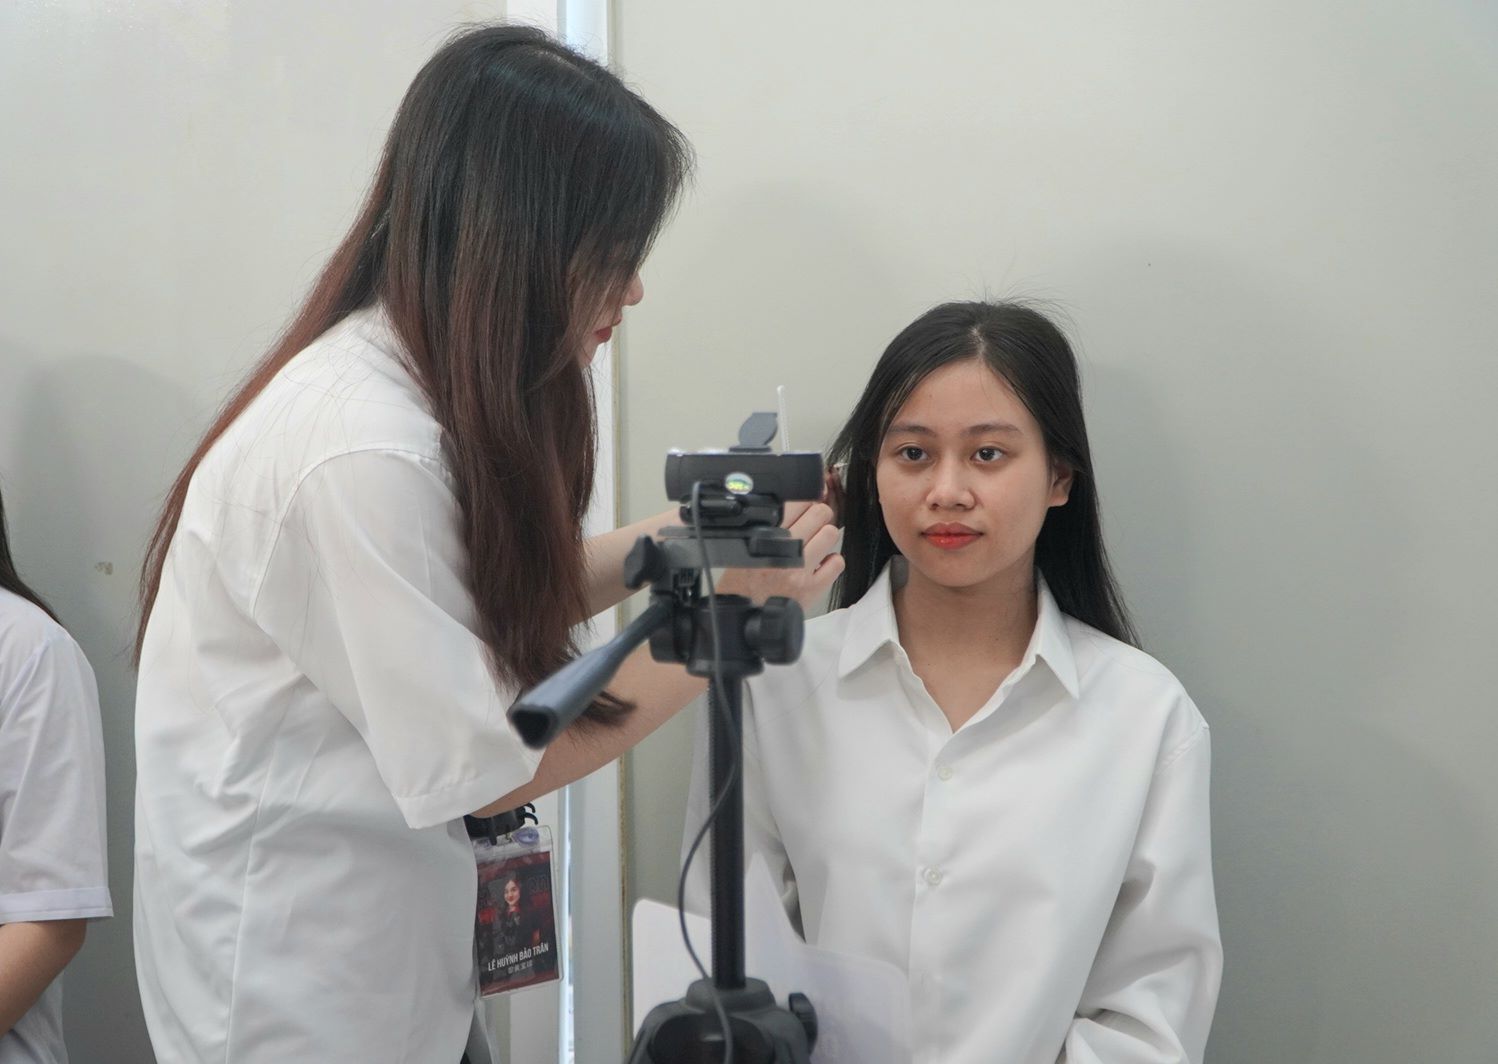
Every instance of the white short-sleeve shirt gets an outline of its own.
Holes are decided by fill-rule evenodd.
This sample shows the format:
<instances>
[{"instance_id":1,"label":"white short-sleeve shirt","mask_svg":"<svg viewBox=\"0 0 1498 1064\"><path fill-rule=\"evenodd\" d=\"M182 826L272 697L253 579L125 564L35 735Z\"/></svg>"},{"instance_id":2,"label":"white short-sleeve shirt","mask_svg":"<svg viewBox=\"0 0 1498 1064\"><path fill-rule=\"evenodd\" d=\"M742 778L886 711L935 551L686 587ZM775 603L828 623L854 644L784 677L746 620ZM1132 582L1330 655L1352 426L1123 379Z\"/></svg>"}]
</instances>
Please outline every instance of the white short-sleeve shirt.
<instances>
[{"instance_id":1,"label":"white short-sleeve shirt","mask_svg":"<svg viewBox=\"0 0 1498 1064\"><path fill-rule=\"evenodd\" d=\"M812 945L889 961L908 973L915 1064L1183 1064L1200 1061L1215 1005L1222 966L1208 838L1208 728L1177 680L1153 658L1062 613L1042 581L1038 622L1021 663L973 718L954 732L901 647L891 595L896 560L857 604L808 622L803 655L792 665L770 667L745 685L745 853L761 852L778 878L788 912ZM694 836L708 809L704 734L700 734L686 834ZM690 881L689 908L706 910L707 864L700 854Z\"/></svg>"},{"instance_id":2,"label":"white short-sleeve shirt","mask_svg":"<svg viewBox=\"0 0 1498 1064\"><path fill-rule=\"evenodd\" d=\"M0 924L107 917L113 914L107 880L104 764L98 696L92 671L76 641L41 609L13 593L0 588ZM62 1038L61 977L57 978L8 1034L0 1035L0 1064L65 1064L67 1057Z\"/></svg>"},{"instance_id":3,"label":"white short-sleeve shirt","mask_svg":"<svg viewBox=\"0 0 1498 1064\"><path fill-rule=\"evenodd\" d=\"M193 476L147 629L138 685L135 932L138 971L146 1019L160 1064L250 1064L291 1061L436 1064L460 1059L477 1000L472 940L477 871L461 818L529 780L540 757L523 746L504 716L513 694L496 686L477 627L453 484L442 455L440 431L381 312L360 310L291 360L211 449Z\"/></svg>"}]
</instances>

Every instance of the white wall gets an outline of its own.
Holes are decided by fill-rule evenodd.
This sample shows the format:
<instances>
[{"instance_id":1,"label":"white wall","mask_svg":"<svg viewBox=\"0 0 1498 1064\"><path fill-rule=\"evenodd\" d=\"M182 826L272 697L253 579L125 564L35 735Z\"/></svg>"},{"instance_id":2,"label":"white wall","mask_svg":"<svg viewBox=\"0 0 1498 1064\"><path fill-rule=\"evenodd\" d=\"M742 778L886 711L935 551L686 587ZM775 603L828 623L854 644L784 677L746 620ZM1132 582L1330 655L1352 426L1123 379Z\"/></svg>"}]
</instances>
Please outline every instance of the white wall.
<instances>
[{"instance_id":1,"label":"white wall","mask_svg":"<svg viewBox=\"0 0 1498 1064\"><path fill-rule=\"evenodd\" d=\"M826 0L725 5L665 0L622 0L615 47L628 76L694 140L702 158L697 190L646 269L647 301L632 314L621 360L625 517L659 509L661 455L668 446L724 445L750 408L770 408L777 382L790 385L799 446L827 441L889 337L927 306L949 298L1022 293L1061 301L1082 355L1093 441L1114 557L1150 649L1182 677L1215 728L1214 830L1228 972L1210 1055L1213 1064L1396 1064L1493 1059L1498 1020L1489 1000L1498 981L1498 701L1489 682L1498 595L1498 484L1489 467L1498 442L1498 9L1484 0L1259 3ZM664 899L673 896L691 725L679 719L631 757L631 891Z\"/></svg>"}]
</instances>

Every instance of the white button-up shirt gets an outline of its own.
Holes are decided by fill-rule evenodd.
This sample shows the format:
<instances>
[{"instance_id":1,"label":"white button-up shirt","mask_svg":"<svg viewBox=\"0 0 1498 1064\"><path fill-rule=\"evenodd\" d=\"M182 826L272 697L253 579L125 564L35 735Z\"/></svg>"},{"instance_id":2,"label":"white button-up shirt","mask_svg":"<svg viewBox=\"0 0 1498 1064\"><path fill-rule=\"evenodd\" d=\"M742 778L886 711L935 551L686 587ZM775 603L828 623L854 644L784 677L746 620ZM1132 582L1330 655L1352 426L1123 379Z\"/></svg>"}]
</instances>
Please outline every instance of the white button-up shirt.
<instances>
[{"instance_id":1,"label":"white button-up shirt","mask_svg":"<svg viewBox=\"0 0 1498 1064\"><path fill-rule=\"evenodd\" d=\"M457 1064L467 1041L477 999L473 938L477 869L460 817L529 780L539 757L523 747L504 716L513 695L495 685L476 625L453 485L441 451L440 432L380 313L356 313L290 362L212 448L192 479L146 634L138 685L135 942L145 1015L160 1064L310 1061L368 1064Z\"/></svg>"},{"instance_id":2,"label":"white button-up shirt","mask_svg":"<svg viewBox=\"0 0 1498 1064\"><path fill-rule=\"evenodd\" d=\"M99 705L93 672L75 640L40 608L7 590L0 589L0 924L98 918L113 914L107 881L104 763ZM63 1064L68 1060L62 1034L62 977L58 977L0 1040L0 1064Z\"/></svg>"},{"instance_id":3,"label":"white button-up shirt","mask_svg":"<svg viewBox=\"0 0 1498 1064\"><path fill-rule=\"evenodd\" d=\"M1023 659L973 718L954 732L900 646L888 569L859 603L809 622L802 657L791 666L772 666L745 685L745 851L762 853L779 879L788 912L812 945L893 962L909 974L914 1059L919 1064L1160 1064L1201 1060L1219 985L1221 959L1209 847L1207 726L1177 680L1151 657L1063 614L1042 584L1038 622ZM694 835L709 806L701 735L686 834ZM693 871L690 906L705 911L707 870L704 853Z\"/></svg>"}]
</instances>

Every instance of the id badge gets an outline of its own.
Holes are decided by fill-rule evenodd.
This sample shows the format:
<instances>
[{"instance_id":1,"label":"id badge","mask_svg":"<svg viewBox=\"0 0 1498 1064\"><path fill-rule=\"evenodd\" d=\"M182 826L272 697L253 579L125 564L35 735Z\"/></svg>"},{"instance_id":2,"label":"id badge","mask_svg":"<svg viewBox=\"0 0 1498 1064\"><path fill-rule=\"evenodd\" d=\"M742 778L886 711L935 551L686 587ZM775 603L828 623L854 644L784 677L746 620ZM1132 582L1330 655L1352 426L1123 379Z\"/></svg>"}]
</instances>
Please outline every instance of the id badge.
<instances>
[{"instance_id":1,"label":"id badge","mask_svg":"<svg viewBox=\"0 0 1498 1064\"><path fill-rule=\"evenodd\" d=\"M480 993L487 997L559 979L560 961L557 950L552 840L549 827L526 825L493 841L486 838L473 839L478 875L478 885L475 936Z\"/></svg>"}]
</instances>

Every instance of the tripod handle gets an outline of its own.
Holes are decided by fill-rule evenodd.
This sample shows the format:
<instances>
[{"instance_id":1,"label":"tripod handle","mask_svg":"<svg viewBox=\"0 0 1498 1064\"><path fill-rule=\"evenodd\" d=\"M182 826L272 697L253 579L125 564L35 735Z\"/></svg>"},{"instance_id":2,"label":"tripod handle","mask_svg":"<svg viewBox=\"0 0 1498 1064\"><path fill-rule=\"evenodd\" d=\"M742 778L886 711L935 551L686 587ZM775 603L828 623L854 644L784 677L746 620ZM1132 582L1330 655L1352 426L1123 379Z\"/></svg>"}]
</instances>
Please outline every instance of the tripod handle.
<instances>
[{"instance_id":1,"label":"tripod handle","mask_svg":"<svg viewBox=\"0 0 1498 1064\"><path fill-rule=\"evenodd\" d=\"M523 741L533 749L543 748L587 710L633 650L647 639L655 629L668 622L671 615L670 605L653 602L646 610L606 644L576 659L520 697L506 713Z\"/></svg>"}]
</instances>

